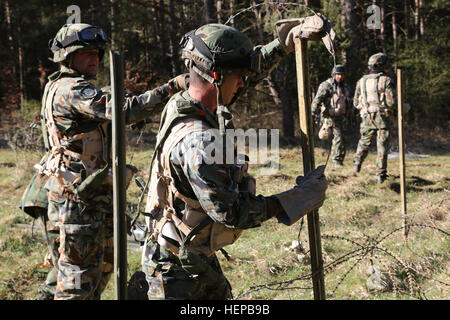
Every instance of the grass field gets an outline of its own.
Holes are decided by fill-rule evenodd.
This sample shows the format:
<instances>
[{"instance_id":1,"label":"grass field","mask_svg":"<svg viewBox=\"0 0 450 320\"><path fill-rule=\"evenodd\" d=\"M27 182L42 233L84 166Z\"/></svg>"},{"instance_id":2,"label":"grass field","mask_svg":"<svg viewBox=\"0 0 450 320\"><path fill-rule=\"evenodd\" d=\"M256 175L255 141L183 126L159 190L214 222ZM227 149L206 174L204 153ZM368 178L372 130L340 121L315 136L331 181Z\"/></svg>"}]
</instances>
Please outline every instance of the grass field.
<instances>
[{"instance_id":1,"label":"grass field","mask_svg":"<svg viewBox=\"0 0 450 320\"><path fill-rule=\"evenodd\" d=\"M383 185L377 185L375 175L375 153L371 152L363 165L362 172L357 175L353 174L351 160L354 154L350 149L343 168L335 169L329 164L326 174L330 183L327 192L327 199L319 212L327 298L339 300L402 299L449 299L450 249L450 190L450 154L430 152L431 157L420 159L406 159L408 218L412 224L407 241L403 238L398 159L390 159L388 164L389 178ZM226 248L230 258L229 262L219 251L218 256L226 275L232 284L234 296L240 299L297 299L308 300L313 298L309 255L308 230L306 220L300 233L300 222L288 228L272 219L258 228L247 230L236 243ZM33 299L47 271L42 265L46 250L46 246L39 232L16 227L20 224L31 224L31 219L18 209L19 200L33 172L32 166L40 159L40 152L20 151L14 152L10 149L0 149L0 291L0 299ZM261 177L259 167L252 167L250 171L257 177L257 193L268 195L293 187L296 176L302 172L300 147L285 147L280 150L280 171L274 175ZM148 175L148 162L152 151L140 149L128 153L128 158L133 157L132 164L141 169L144 177ZM140 250L128 250L129 276L135 271L140 269ZM136 204L139 191L133 183L128 191L127 197L129 202ZM328 151L316 147L316 166L324 163ZM111 280L101 299L114 299L114 288ZM383 284L376 290L368 290L368 283ZM293 241L300 241L300 246L289 249ZM374 269L381 272L371 274ZM377 274L382 281L376 281Z\"/></svg>"}]
</instances>

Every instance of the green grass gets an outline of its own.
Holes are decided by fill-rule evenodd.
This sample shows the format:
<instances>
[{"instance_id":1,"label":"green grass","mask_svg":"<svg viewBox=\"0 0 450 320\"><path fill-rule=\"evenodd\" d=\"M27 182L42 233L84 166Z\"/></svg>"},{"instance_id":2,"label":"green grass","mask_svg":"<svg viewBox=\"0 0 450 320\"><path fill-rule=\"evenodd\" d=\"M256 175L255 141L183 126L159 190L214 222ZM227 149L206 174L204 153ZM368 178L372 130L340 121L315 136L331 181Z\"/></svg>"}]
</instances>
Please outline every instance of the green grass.
<instances>
[{"instance_id":1,"label":"green grass","mask_svg":"<svg viewBox=\"0 0 450 320\"><path fill-rule=\"evenodd\" d=\"M325 203L319 211L322 241L322 254L325 266L338 262L325 270L325 286L328 299L388 299L449 299L450 239L448 235L450 222L449 215L450 208L449 185L450 177L449 154L432 154L428 159L406 159L408 214L410 220L418 225L411 228L407 242L403 237L399 187L399 170L398 159L390 159L388 166L389 178L383 185L377 185L375 175L375 153L371 152L363 165L361 174L353 174L351 160L354 154L349 150L343 168L335 169L329 164L326 174L330 182ZM297 253L287 249L293 241L300 240L304 250L309 251L307 219L299 236L299 223L287 228L273 219L264 223L261 227L248 230L232 245L226 248L232 260L227 261L221 253L217 253L225 274L232 284L234 296L243 299L313 299L309 253L299 261ZM32 223L17 207L21 196L33 172L32 166L39 160L39 153L19 151L15 153L8 149L0 149L0 156L0 286L0 299L33 299L37 292L37 288L46 276L42 265L46 250L42 237L32 236L30 230L16 229L15 224ZM277 193L293 186L296 176L302 173L301 152L300 147L280 149L280 172L271 176L261 176L257 165L249 170L257 177L257 192L266 195ZM372 263L378 267L393 284L386 292L371 292L366 288L367 270ZM151 151L140 149L128 152L128 159L133 156L132 164L141 169L140 174L147 178ZM134 271L140 270L140 250L128 251L129 278ZM135 206L140 192L133 182L127 192L127 200ZM316 166L325 162L327 151L316 148ZM101 299L113 299L115 294L111 280ZM358 255L352 258L344 255L352 252ZM390 235L380 242L384 235Z\"/></svg>"}]
</instances>

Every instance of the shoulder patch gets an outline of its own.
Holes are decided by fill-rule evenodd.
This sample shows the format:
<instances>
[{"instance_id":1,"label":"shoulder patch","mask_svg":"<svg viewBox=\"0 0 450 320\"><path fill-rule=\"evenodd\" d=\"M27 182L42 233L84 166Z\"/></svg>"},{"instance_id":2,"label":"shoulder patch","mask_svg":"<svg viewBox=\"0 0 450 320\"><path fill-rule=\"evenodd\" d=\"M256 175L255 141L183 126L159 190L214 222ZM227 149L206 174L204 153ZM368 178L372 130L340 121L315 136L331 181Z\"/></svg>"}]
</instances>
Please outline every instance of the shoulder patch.
<instances>
[{"instance_id":1,"label":"shoulder patch","mask_svg":"<svg viewBox=\"0 0 450 320\"><path fill-rule=\"evenodd\" d=\"M90 85L88 86L87 86L82 89L81 88L80 94L83 98L87 99L91 99L97 95L97 88L91 85Z\"/></svg>"}]
</instances>

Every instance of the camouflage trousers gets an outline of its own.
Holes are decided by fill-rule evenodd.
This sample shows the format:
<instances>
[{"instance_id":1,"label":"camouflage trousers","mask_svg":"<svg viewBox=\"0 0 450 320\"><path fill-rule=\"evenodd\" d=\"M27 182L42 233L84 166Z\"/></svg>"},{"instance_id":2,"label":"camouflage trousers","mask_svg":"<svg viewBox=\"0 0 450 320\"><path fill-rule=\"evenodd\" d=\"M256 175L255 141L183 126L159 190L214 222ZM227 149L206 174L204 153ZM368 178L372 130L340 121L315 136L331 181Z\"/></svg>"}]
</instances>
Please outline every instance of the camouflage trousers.
<instances>
[{"instance_id":1,"label":"camouflage trousers","mask_svg":"<svg viewBox=\"0 0 450 320\"><path fill-rule=\"evenodd\" d=\"M55 268L49 274L46 282L54 281L54 276L56 272L56 286L54 294L54 300L85 299L99 299L109 280L113 269L114 254L112 204L112 197L103 195L95 198L87 205L65 198L49 190L49 202L48 215L50 223L59 228L59 246L56 253L50 244L49 250L54 253L56 262Z\"/></svg>"},{"instance_id":2,"label":"camouflage trousers","mask_svg":"<svg viewBox=\"0 0 450 320\"><path fill-rule=\"evenodd\" d=\"M49 250L46 255L44 259L44 266L51 269L47 275L46 280L42 283L38 289L38 293L37 300L53 300L55 293L57 281L57 274L58 272L54 258L58 256L58 249L60 244L59 237L59 228L53 225L48 219L48 215L44 215L40 217L44 229L43 234L46 240Z\"/></svg>"},{"instance_id":3,"label":"camouflage trousers","mask_svg":"<svg viewBox=\"0 0 450 320\"><path fill-rule=\"evenodd\" d=\"M345 139L344 132L345 129L343 120L340 118L336 118L333 122L333 131L332 129L333 134L333 138L332 142L331 153L330 155L333 161L333 162L337 162L342 163L344 160L346 153Z\"/></svg>"},{"instance_id":4,"label":"camouflage trousers","mask_svg":"<svg viewBox=\"0 0 450 320\"><path fill-rule=\"evenodd\" d=\"M232 299L231 287L223 273L216 255L209 257L192 254L188 265L182 264L177 256L159 245L148 240L144 248L142 266L144 272L149 286L148 296L149 300L166 299L211 300Z\"/></svg>"},{"instance_id":5,"label":"camouflage trousers","mask_svg":"<svg viewBox=\"0 0 450 320\"><path fill-rule=\"evenodd\" d=\"M377 150L377 156L376 163L377 169L376 176L387 176L387 160L390 143L390 139L389 124L388 120L384 118L377 113L376 115L365 115L362 119L360 130L361 137L358 143L357 150L353 162L358 165L362 164L368 154L371 143L373 137L376 136Z\"/></svg>"}]
</instances>

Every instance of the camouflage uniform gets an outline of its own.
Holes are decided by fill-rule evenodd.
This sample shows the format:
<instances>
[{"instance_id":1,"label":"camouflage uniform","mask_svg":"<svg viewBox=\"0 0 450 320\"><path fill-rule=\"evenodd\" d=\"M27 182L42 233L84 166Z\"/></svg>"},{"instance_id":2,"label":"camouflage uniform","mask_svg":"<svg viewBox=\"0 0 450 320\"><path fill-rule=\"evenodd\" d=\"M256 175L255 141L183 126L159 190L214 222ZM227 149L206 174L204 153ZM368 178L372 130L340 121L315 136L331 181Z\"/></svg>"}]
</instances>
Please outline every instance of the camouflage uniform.
<instances>
[{"instance_id":1,"label":"camouflage uniform","mask_svg":"<svg viewBox=\"0 0 450 320\"><path fill-rule=\"evenodd\" d=\"M384 181L387 175L387 159L389 148L390 136L389 129L391 125L390 116L391 111L395 103L395 87L391 78L387 76L382 72L376 70L372 70L365 76L358 81L356 86L353 104L360 112L361 120L360 131L361 135L353 162L355 166L355 171L358 172L362 164L368 153L372 138L376 135L377 145L377 158L376 162L377 170L376 174L380 182Z\"/></svg>"},{"instance_id":2,"label":"camouflage uniform","mask_svg":"<svg viewBox=\"0 0 450 320\"><path fill-rule=\"evenodd\" d=\"M345 144L345 138L344 133L346 126L348 112L351 105L350 90L346 84L342 82L338 82L332 77L321 83L311 105L311 110L313 115L320 112L322 125L325 122L332 126L333 140L332 139L331 157L334 163L342 164L344 160L346 151ZM333 104L337 103L332 99L335 94L337 99L342 99L346 106L342 113L337 115L330 113Z\"/></svg>"},{"instance_id":3,"label":"camouflage uniform","mask_svg":"<svg viewBox=\"0 0 450 320\"><path fill-rule=\"evenodd\" d=\"M37 300L53 300L54 298L57 281L57 277L58 271L54 257L58 257L58 249L60 245L59 234L59 228L53 225L48 219L47 214L40 216L40 217L44 230L44 236L46 240L49 250L44 259L44 267L50 268L45 281L39 286Z\"/></svg>"},{"instance_id":4,"label":"camouflage uniform","mask_svg":"<svg viewBox=\"0 0 450 320\"><path fill-rule=\"evenodd\" d=\"M267 209L267 201L261 196L256 197L246 192L241 192L239 186L232 178L235 167L224 164L198 164L198 158L207 156L206 150L211 143L209 134L206 130L188 133L172 150L170 154L171 171L179 192L191 199L196 199L212 221L224 224L228 227L238 229L244 229L257 226L271 217ZM231 287L223 274L215 254L199 254L193 255L196 261L191 258L182 260L179 254L175 254L157 243L147 240L143 255L143 270L146 274L149 285L149 299L224 299L231 298ZM190 108L191 112L182 116L190 116L194 119L203 122L206 128L219 128L217 117L204 107L190 97L187 90L174 96L167 106L167 113L178 113L179 110L171 110L178 108ZM185 215L185 206L183 202L176 209L181 215ZM171 123L175 124L180 117L175 117ZM168 128L174 126L167 123Z\"/></svg>"},{"instance_id":5,"label":"camouflage uniform","mask_svg":"<svg viewBox=\"0 0 450 320\"><path fill-rule=\"evenodd\" d=\"M81 199L73 193L71 188L77 184L60 177L50 176L45 187L48 191L49 206L48 211L49 221L55 226L60 228L60 243L58 255L58 275L55 299L99 299L101 294L107 283L113 268L113 233L112 210L112 191L111 186L105 185L99 188L86 199ZM109 130L108 125L111 119L111 97L109 91L97 88L87 81L75 71L62 67L60 71L50 76L50 80L57 87L52 105L53 117L58 130L65 138L67 150L78 150L80 153L89 141L78 141L74 136L97 129L101 130L105 129L103 139L109 139ZM135 122L150 115L155 107L166 99L168 94L162 91L153 90L138 96L126 98L124 110L127 123ZM70 155L63 154L60 164L72 172L86 175L86 164ZM109 159L109 153L105 158L96 158L91 164L91 174L104 166ZM74 281L80 281L80 289L74 288ZM104 146L109 146L109 140Z\"/></svg>"},{"instance_id":6,"label":"camouflage uniform","mask_svg":"<svg viewBox=\"0 0 450 320\"><path fill-rule=\"evenodd\" d=\"M54 294L54 299L98 299L106 286L113 270L113 238L112 189L110 169L111 124L112 109L110 89L106 88L100 89L91 84L86 78L64 62L59 71L50 76L43 95L41 117L47 153L40 162L38 177L49 176L43 188L47 190L48 206L48 223L52 226L48 233L53 235L53 240L49 239L49 250L53 257L54 267L49 274L46 281L39 289L41 295ZM134 123L148 117L158 105L166 102L171 92L167 84L154 90L148 91L141 95L127 96L123 108L127 124ZM98 46L97 39L83 43L77 39L76 46L65 45L64 40L86 29L91 29L99 33L101 29L84 24L64 25L53 41L55 62L61 62L72 53L80 49L100 49L99 54L103 55L103 48ZM58 242L55 230L59 230L59 247L55 250ZM132 174L130 169L127 176L130 180Z\"/></svg>"},{"instance_id":7,"label":"camouflage uniform","mask_svg":"<svg viewBox=\"0 0 450 320\"><path fill-rule=\"evenodd\" d=\"M227 299L232 297L230 284L223 274L215 253L224 246L233 243L240 235L243 230L259 226L263 222L274 216L281 220L285 213L279 202L273 197L256 196L251 185L252 180L238 164L221 164L213 160L208 150L215 142L211 140L209 129L220 131L221 127L232 128L231 115L226 107L219 104L216 112L212 113L207 107L192 99L187 90L175 95L167 104L162 114L155 152L152 159L151 180L146 210L149 233L143 251L142 264L149 286L148 299ZM249 40L242 40L245 36L237 30L225 26L213 24L200 27L196 32L213 48L216 40L221 50L237 55L251 53L259 54L261 68L258 73L254 73L246 77L244 88L240 88L238 95L264 78L286 54L278 39L264 46L253 48ZM165 233L164 228L168 224L177 227L177 231ZM207 74L205 69L195 64L200 70L195 72L205 74L204 79L215 74ZM198 46L191 46L188 41L184 48L194 53ZM225 141L220 146L225 154L227 140L223 137ZM198 125L197 129L182 131L194 124ZM222 41L234 41L229 48ZM222 37L224 29L226 37Z\"/></svg>"}]
</instances>

